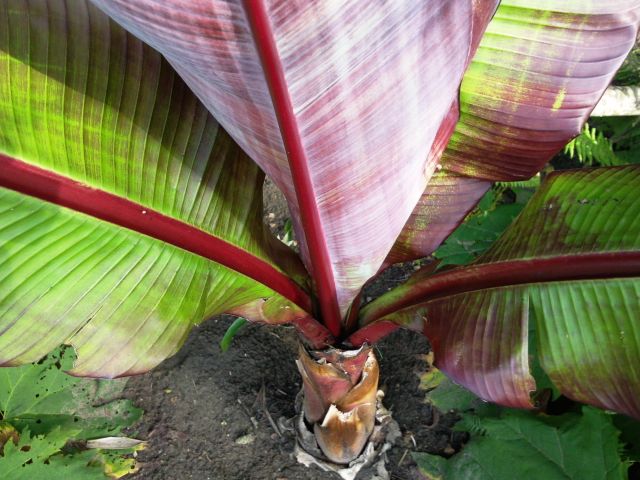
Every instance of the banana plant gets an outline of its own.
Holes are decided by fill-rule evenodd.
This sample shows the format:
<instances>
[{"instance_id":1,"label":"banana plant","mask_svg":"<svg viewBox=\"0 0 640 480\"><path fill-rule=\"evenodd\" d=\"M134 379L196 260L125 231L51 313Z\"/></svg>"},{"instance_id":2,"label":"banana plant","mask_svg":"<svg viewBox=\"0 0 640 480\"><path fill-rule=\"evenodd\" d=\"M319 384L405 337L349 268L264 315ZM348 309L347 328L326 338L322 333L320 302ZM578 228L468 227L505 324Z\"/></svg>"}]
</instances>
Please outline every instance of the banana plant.
<instances>
[{"instance_id":1,"label":"banana plant","mask_svg":"<svg viewBox=\"0 0 640 480\"><path fill-rule=\"evenodd\" d=\"M529 323L534 324L541 365L565 396L640 418L640 168L616 167L552 175L498 242L473 264L435 273L429 268L360 309L362 287L390 265L430 255L461 222L495 181L525 180L536 174L582 127L636 40L640 21L640 0L430 0L335 1L319 0L1 0L0 11L0 365L13 366L35 361L62 344L72 345L78 357L71 375L113 378L146 372L177 351L194 325L223 312L266 324L294 324L302 342L298 364L304 384L303 425L316 439L319 457L345 466L366 448L376 424L378 367L371 345L401 326L428 336L439 368L485 400L530 409L536 385L530 371ZM266 173L286 196L300 248L299 255L272 236L262 223L262 184Z\"/></svg>"}]
</instances>

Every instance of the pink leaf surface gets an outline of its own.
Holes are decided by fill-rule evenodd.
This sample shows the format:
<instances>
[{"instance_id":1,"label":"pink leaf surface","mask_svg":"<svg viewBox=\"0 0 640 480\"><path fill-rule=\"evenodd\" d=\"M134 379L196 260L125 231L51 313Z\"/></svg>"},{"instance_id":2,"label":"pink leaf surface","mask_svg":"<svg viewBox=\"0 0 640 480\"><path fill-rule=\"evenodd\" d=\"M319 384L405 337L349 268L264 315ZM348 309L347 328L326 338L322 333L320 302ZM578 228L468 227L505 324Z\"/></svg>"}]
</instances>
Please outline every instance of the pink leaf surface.
<instances>
[{"instance_id":1,"label":"pink leaf surface","mask_svg":"<svg viewBox=\"0 0 640 480\"><path fill-rule=\"evenodd\" d=\"M438 367L444 371L457 383L464 385L482 398L511 407L531 408L530 394L537 387L529 371L528 348L528 307L525 296L518 290L493 291L481 291L433 302L428 308L428 317L425 321L424 332L430 338Z\"/></svg>"},{"instance_id":2,"label":"pink leaf surface","mask_svg":"<svg viewBox=\"0 0 640 480\"><path fill-rule=\"evenodd\" d=\"M462 82L460 96L460 119L441 161L445 167L458 173L491 181L524 179L532 176L573 137L577 135L635 41L640 17L640 6L636 0L614 0L605 2L517 0L503 0L488 27Z\"/></svg>"},{"instance_id":3,"label":"pink leaf surface","mask_svg":"<svg viewBox=\"0 0 640 480\"><path fill-rule=\"evenodd\" d=\"M458 85L469 58L472 35L489 16L476 2L465 0L422 2L393 0L384 2L266 1L245 2L211 1L94 0L102 8L126 28L162 52L229 133L282 189L289 203L307 266L318 279L327 270L336 292L339 312L332 312L330 302L324 302L324 318L343 316L362 284L378 270L426 186L437 162L428 156L434 139L458 92ZM267 33L271 34L283 78L274 78L257 51L266 48L261 42L256 49L254 9L263 9L268 17ZM301 161L309 170L311 191L300 191L289 165ZM319 219L321 238L305 238L307 220L315 215ZM274 85L285 86L289 110L280 97L272 96ZM286 121L295 128L293 140L283 133ZM311 194L312 202L304 204L299 197ZM322 264L321 253L328 253L328 265ZM298 141L301 148L289 148Z\"/></svg>"},{"instance_id":4,"label":"pink leaf surface","mask_svg":"<svg viewBox=\"0 0 640 480\"><path fill-rule=\"evenodd\" d=\"M390 264L426 256L433 252L474 206L474 194L480 198L481 182L505 181L529 178L542 168L580 129L636 39L640 9L637 0L620 0L597 4L576 0L558 2L530 0L503 0L486 30L462 82L459 105L455 103L442 126L429 156L437 160L444 171L465 176L450 176L445 180L451 193L448 199L440 178L428 185L386 262ZM474 43L480 39L478 29L474 29ZM488 15L487 9L476 14Z\"/></svg>"},{"instance_id":5,"label":"pink leaf surface","mask_svg":"<svg viewBox=\"0 0 640 480\"><path fill-rule=\"evenodd\" d=\"M478 202L491 186L490 182L460 175L444 170L440 170L433 175L427 188L416 206L402 232L386 260L389 264L412 260L427 256L437 249L445 238L449 236Z\"/></svg>"}]
</instances>

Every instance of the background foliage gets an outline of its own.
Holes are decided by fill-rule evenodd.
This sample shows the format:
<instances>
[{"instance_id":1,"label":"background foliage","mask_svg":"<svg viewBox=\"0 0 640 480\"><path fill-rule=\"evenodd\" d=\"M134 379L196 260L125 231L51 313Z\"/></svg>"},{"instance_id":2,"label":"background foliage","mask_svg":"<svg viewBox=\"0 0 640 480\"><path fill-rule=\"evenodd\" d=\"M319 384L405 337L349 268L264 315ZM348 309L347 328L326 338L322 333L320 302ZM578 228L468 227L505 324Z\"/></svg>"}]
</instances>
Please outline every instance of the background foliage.
<instances>
[{"instance_id":1,"label":"background foliage","mask_svg":"<svg viewBox=\"0 0 640 480\"><path fill-rule=\"evenodd\" d=\"M416 451L413 456L426 479L443 479L504 480L516 478L575 479L614 479L637 478L640 468L640 423L626 416L614 414L578 404L560 396L546 376L534 365L539 390L537 411L531 412L498 407L484 402L469 391L454 383L433 367L423 376L422 387L428 391L427 400L440 411L454 411L461 415L455 429L468 432L469 440L460 452L448 458ZM546 174L557 169L626 165L640 162L640 117L592 117L579 136L572 140L541 174L525 182L496 184L449 238L434 254L441 268L470 263L488 249L519 213ZM640 47L635 47L613 83L622 86L640 86ZM533 340L530 351L536 348Z\"/></svg>"},{"instance_id":2,"label":"background foliage","mask_svg":"<svg viewBox=\"0 0 640 480\"><path fill-rule=\"evenodd\" d=\"M142 411L132 405L129 400L118 399L127 380L99 380L75 378L63 372L72 367L74 360L73 350L60 348L38 362L30 365L0 369L0 472L3 478L14 480L84 479L117 478L136 471L134 453L142 444L126 448L107 449L93 448L91 440L102 439L103 444L112 444L125 427L130 426L140 418Z\"/></svg>"},{"instance_id":3,"label":"background foliage","mask_svg":"<svg viewBox=\"0 0 640 480\"><path fill-rule=\"evenodd\" d=\"M464 388L455 384L433 367L423 378L423 388L428 389L427 400L439 410L459 412L460 419L455 428L469 433L469 440L460 452L447 459L439 456L415 451L413 457L427 479L484 480L505 480L514 478L577 479L627 479L629 467L640 460L640 444L637 433L640 429L640 423L622 415L616 415L591 407L570 403L567 409L566 399L546 397L551 401L541 403L539 411L534 412L505 408L486 403ZM563 413L556 413L560 403Z\"/></svg>"}]
</instances>

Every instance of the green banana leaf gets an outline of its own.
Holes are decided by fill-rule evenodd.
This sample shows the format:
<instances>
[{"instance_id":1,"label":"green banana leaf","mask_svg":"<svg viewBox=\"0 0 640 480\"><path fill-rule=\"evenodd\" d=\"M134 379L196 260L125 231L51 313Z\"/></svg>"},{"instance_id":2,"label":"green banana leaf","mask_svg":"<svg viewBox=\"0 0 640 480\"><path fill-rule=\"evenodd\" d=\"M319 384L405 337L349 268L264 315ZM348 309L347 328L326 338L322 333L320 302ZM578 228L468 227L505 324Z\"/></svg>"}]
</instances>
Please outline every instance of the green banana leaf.
<instances>
[{"instance_id":1,"label":"green banana leaf","mask_svg":"<svg viewBox=\"0 0 640 480\"><path fill-rule=\"evenodd\" d=\"M0 168L3 184L14 188L0 190L0 365L15 365L37 360L62 343L74 345L78 358L72 374L109 377L145 372L175 352L193 326L215 314L230 310L241 311L243 305L271 299L290 315L309 316L294 301L309 309L308 297L286 272L304 282L304 271L296 256L266 232L262 222L262 172L225 133L161 55L121 28L98 9L85 1L9 0L0 4ZM285 321L275 313L266 321Z\"/></svg>"},{"instance_id":2,"label":"green banana leaf","mask_svg":"<svg viewBox=\"0 0 640 480\"><path fill-rule=\"evenodd\" d=\"M536 350L543 370L566 396L582 402L640 417L640 200L640 167L628 166L572 171L551 175L515 221L492 247L473 264L427 277L420 275L368 305L363 311L363 323L391 321L407 325L419 323L432 344L437 365L456 382L466 387L484 399L510 406L532 408L530 395L535 389L535 381L530 372L529 325L532 321L537 332Z\"/></svg>"}]
</instances>

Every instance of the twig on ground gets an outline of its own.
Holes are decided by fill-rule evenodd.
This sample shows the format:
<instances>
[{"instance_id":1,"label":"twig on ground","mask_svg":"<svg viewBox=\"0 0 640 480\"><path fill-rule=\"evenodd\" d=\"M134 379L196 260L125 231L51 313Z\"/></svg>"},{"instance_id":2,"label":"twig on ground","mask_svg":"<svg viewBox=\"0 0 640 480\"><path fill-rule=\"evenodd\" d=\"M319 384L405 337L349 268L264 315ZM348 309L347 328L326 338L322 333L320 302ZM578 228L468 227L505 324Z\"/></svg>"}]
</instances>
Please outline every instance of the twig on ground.
<instances>
[{"instance_id":1,"label":"twig on ground","mask_svg":"<svg viewBox=\"0 0 640 480\"><path fill-rule=\"evenodd\" d=\"M282 437L282 434L276 423L274 421L268 410L266 403L266 389L264 383L263 383L256 400L260 403L261 408L270 424L273 429L279 437Z\"/></svg>"},{"instance_id":2,"label":"twig on ground","mask_svg":"<svg viewBox=\"0 0 640 480\"><path fill-rule=\"evenodd\" d=\"M402 465L403 462L405 458L409 451L409 449L405 449L404 453L403 454L398 463L398 466Z\"/></svg>"},{"instance_id":3,"label":"twig on ground","mask_svg":"<svg viewBox=\"0 0 640 480\"><path fill-rule=\"evenodd\" d=\"M252 416L250 412L240 399L238 397L237 401L240 406L249 419L254 429L258 430L258 423L256 419Z\"/></svg>"}]
</instances>

